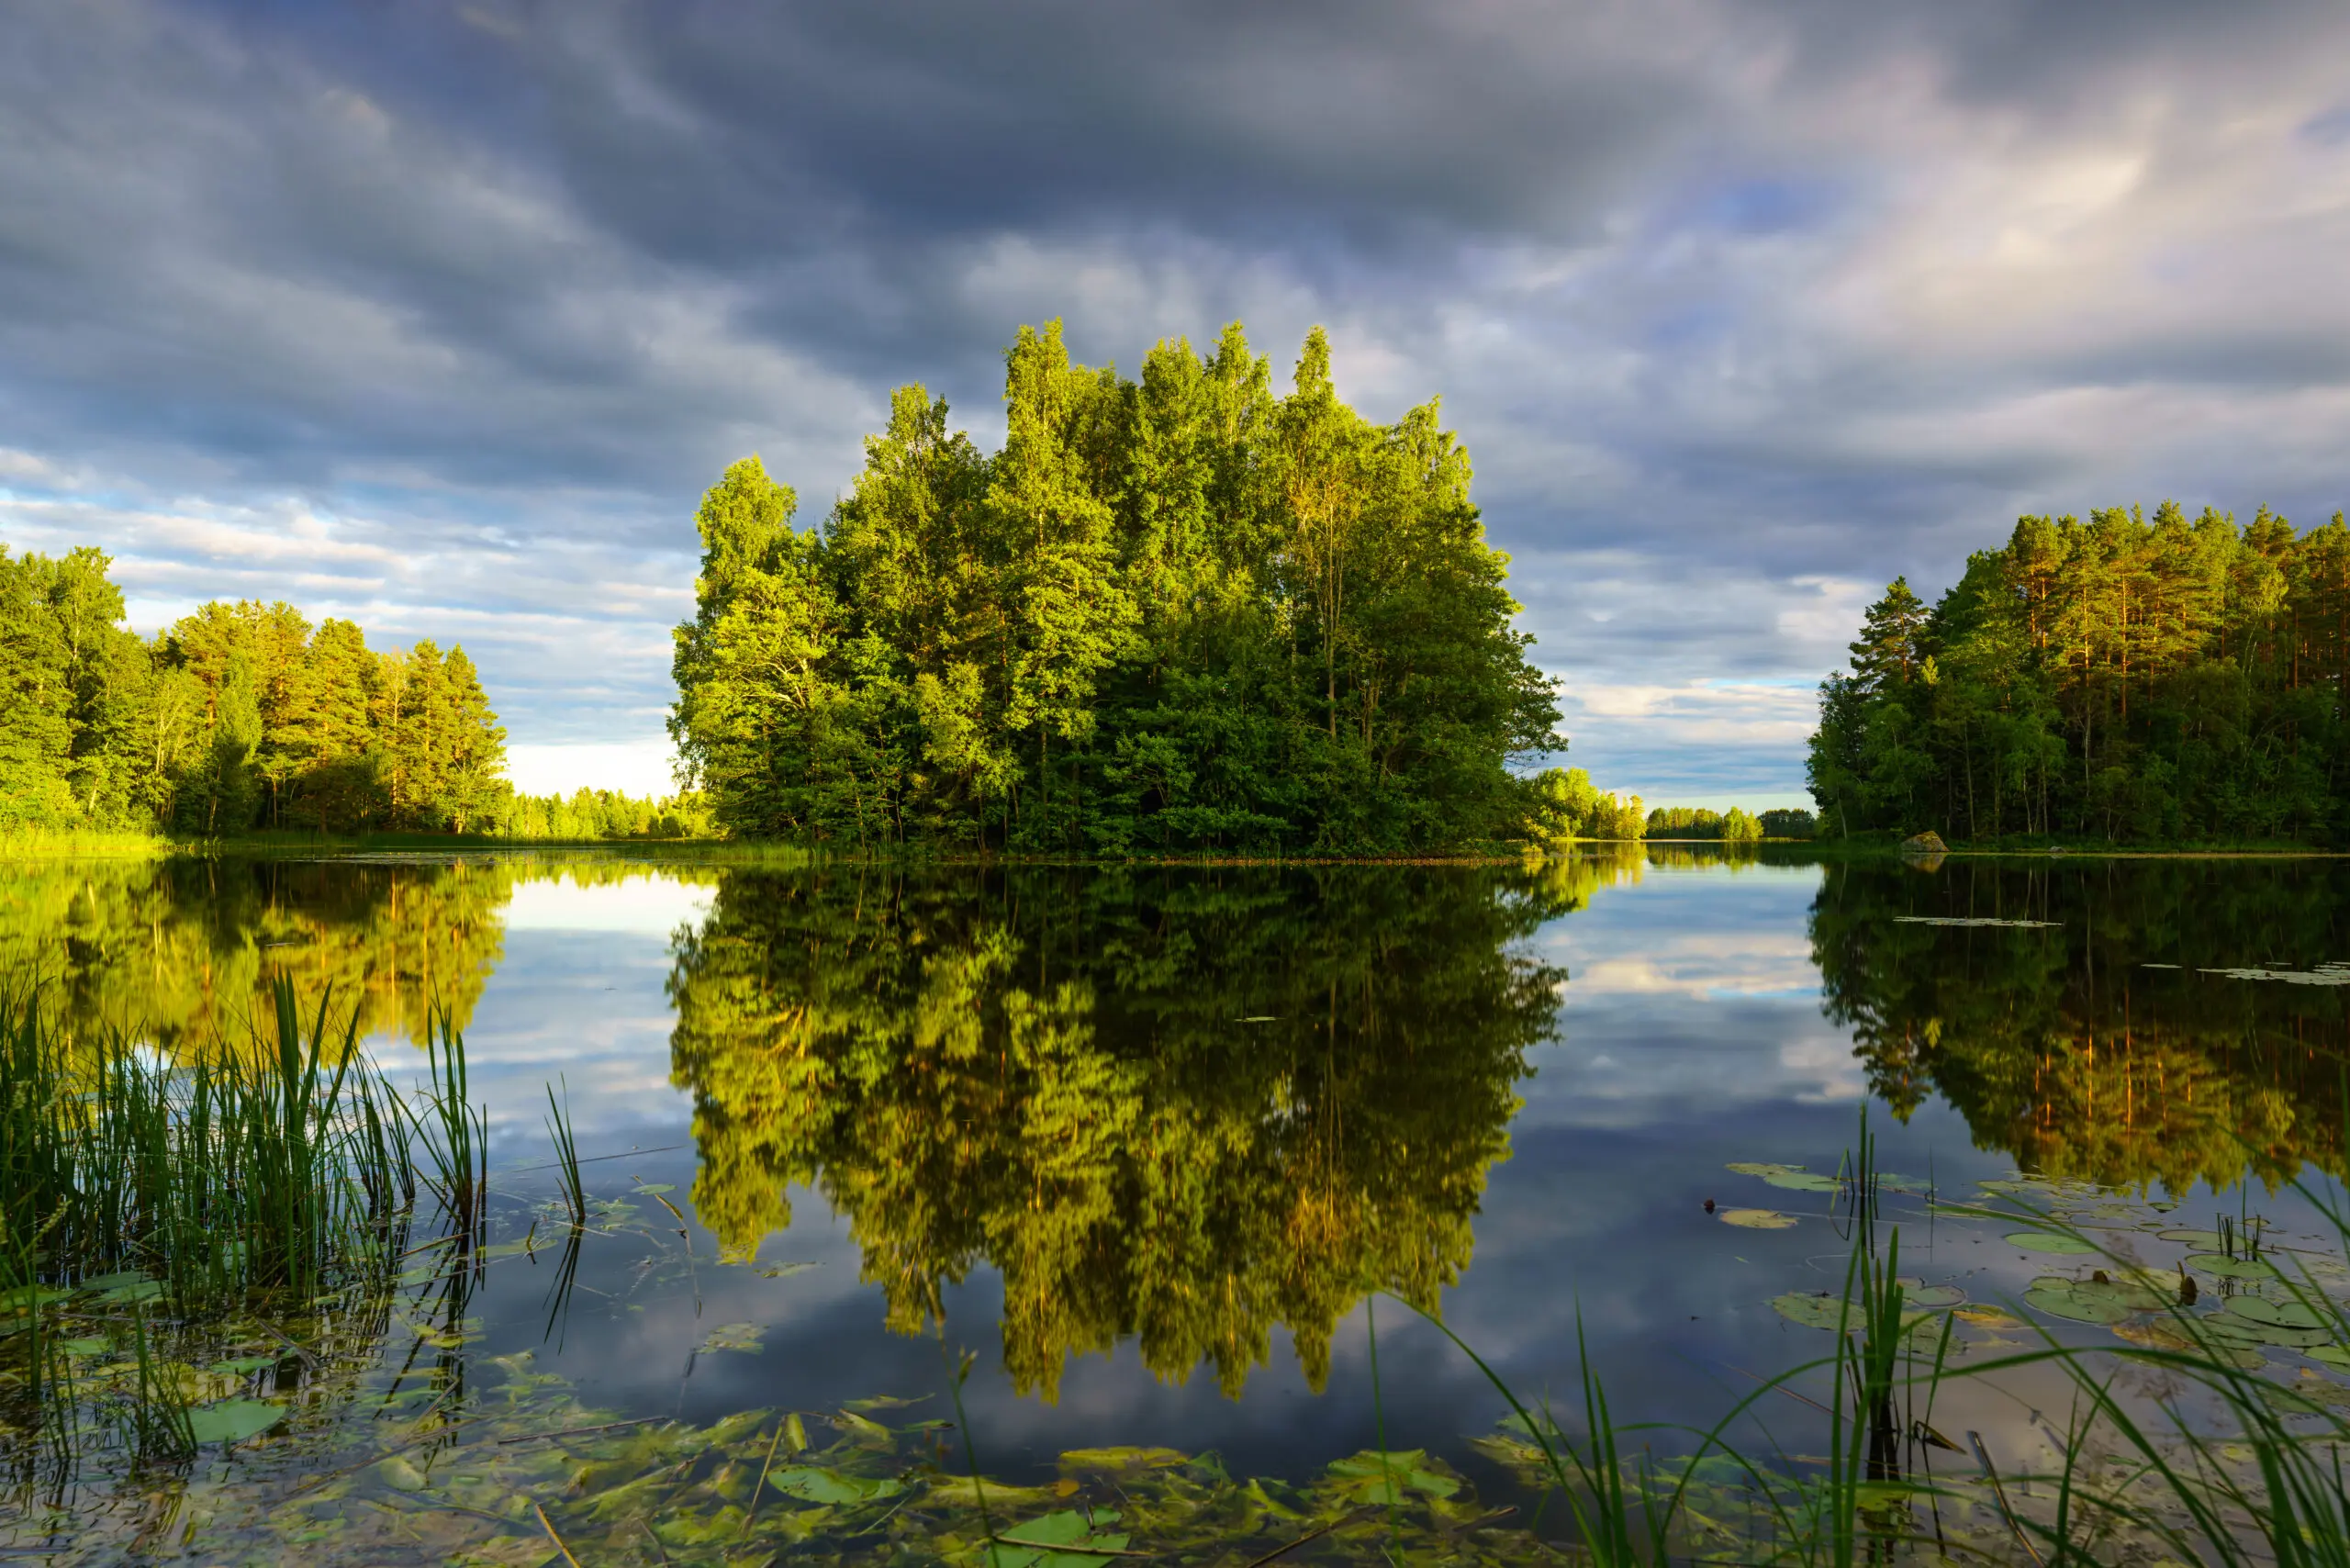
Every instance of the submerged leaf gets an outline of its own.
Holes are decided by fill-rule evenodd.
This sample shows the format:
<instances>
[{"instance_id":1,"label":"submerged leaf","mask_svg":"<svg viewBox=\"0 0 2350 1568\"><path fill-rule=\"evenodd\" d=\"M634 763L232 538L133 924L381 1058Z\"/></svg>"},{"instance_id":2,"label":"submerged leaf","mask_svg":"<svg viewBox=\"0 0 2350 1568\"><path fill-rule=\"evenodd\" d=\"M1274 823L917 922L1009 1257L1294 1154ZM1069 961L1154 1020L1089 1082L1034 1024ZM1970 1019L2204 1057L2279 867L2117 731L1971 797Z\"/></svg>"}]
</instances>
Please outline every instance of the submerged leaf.
<instances>
[{"instance_id":1,"label":"submerged leaf","mask_svg":"<svg viewBox=\"0 0 2350 1568\"><path fill-rule=\"evenodd\" d=\"M233 1399L191 1409L188 1413L189 1428L196 1443L236 1442L265 1431L284 1419L287 1412L280 1406L246 1399Z\"/></svg>"},{"instance_id":2,"label":"submerged leaf","mask_svg":"<svg viewBox=\"0 0 2350 1568\"><path fill-rule=\"evenodd\" d=\"M711 1329L699 1347L699 1353L711 1354L724 1351L756 1353L761 1348L763 1326L744 1322L723 1325Z\"/></svg>"}]
</instances>

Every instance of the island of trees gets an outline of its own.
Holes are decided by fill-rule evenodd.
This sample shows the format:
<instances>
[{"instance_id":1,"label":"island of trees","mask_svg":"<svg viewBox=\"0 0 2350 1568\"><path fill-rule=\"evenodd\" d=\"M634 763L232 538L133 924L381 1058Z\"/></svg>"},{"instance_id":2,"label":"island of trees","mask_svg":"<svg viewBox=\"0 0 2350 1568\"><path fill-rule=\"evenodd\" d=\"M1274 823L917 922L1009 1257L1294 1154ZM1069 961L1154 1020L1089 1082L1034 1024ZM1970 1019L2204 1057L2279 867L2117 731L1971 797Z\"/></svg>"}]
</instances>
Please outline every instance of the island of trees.
<instances>
[{"instance_id":1,"label":"island of trees","mask_svg":"<svg viewBox=\"0 0 2350 1568\"><path fill-rule=\"evenodd\" d=\"M1429 401L1388 425L1367 420L1336 396L1325 334L1308 335L1284 397L1236 323L1204 356L1179 339L1151 349L1136 381L1071 363L1057 324L1020 332L1006 355L1006 441L989 454L950 426L946 405L918 386L901 388L854 484L818 529L795 529L796 495L751 458L733 465L703 500L696 616L677 630L674 737L721 825L732 833L871 850L908 845L1080 856L1200 850L1363 853L1436 850L1521 836L1536 801L1510 759L1564 747L1551 683L1528 662L1501 554L1488 546L1470 490L1469 457Z\"/></svg>"},{"instance_id":2,"label":"island of trees","mask_svg":"<svg viewBox=\"0 0 2350 1568\"><path fill-rule=\"evenodd\" d=\"M1900 578L1869 609L1847 673L1828 679L1807 766L1824 836L1934 831L1947 838L1978 841L2021 835L2149 843L2341 842L2350 830L2350 532L2341 514L2304 535L2264 509L2246 525L2209 508L2194 519L2168 501L2148 517L2136 508L2020 520L2005 547L1974 554L1962 578L1930 610Z\"/></svg>"}]
</instances>

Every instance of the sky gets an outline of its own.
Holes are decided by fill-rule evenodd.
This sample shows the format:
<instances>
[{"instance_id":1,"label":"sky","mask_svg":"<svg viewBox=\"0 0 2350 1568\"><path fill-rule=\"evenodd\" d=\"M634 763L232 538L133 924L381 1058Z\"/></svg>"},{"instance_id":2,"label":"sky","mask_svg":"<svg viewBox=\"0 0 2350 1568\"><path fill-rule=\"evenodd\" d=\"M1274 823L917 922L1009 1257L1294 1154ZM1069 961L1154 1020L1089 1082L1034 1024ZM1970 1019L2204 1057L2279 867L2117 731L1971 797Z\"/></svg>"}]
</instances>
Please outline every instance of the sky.
<instances>
[{"instance_id":1,"label":"sky","mask_svg":"<svg viewBox=\"0 0 2350 1568\"><path fill-rule=\"evenodd\" d=\"M106 549L142 632L213 598L263 598L358 620L376 643L462 642L483 669L524 788L666 788L669 628L690 610L696 500L728 461L756 451L821 521L902 382L941 392L982 445L1001 436L1001 352L1018 326L1060 317L1078 358L1133 369L1154 341L1244 322L1282 384L1308 326L1329 328L1341 394L1381 420L1435 394L1477 462L1476 495L1562 701L1572 764L1654 802L1796 803L1818 680L1839 663L1863 608L1897 572L1931 596L2022 515L2174 498L2313 523L2350 502L2350 9L2335 5L1897 0L1392 0L743 3L480 0L372 5L24 0L0 52L0 539L17 550Z\"/></svg>"}]
</instances>

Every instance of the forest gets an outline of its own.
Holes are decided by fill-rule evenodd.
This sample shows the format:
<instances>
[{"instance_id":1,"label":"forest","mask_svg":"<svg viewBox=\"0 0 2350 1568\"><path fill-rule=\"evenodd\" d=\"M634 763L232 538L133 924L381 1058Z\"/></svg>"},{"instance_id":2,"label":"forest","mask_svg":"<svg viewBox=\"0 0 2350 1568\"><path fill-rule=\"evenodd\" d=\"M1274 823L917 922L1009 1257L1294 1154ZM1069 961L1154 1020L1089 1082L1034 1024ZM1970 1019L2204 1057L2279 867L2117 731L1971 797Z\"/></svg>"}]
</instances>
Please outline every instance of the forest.
<instances>
[{"instance_id":1,"label":"forest","mask_svg":"<svg viewBox=\"0 0 2350 1568\"><path fill-rule=\"evenodd\" d=\"M464 650L420 640L405 651L372 649L355 622L330 618L314 626L288 603L208 602L151 639L126 628L124 599L102 552L84 546L56 558L0 551L0 829L131 828L217 838L257 828L470 830L505 800L504 734Z\"/></svg>"},{"instance_id":2,"label":"forest","mask_svg":"<svg viewBox=\"0 0 2350 1568\"><path fill-rule=\"evenodd\" d=\"M1550 682L1529 663L1502 554L1488 546L1470 490L1470 458L1429 401L1388 425L1367 420L1337 397L1326 335L1309 334L1283 398L1236 323L1206 355L1165 340L1144 357L1138 380L1071 363L1057 324L1021 330L1005 356L1006 440L991 455L950 426L946 404L915 385L894 393L887 430L867 439L864 469L818 528L795 529L796 495L751 457L731 466L702 501L695 617L677 630L672 734L726 832L871 850L907 845L1091 856L1203 848L1370 854L1451 848L1520 835L1535 802L1510 759L1564 748Z\"/></svg>"},{"instance_id":3,"label":"forest","mask_svg":"<svg viewBox=\"0 0 2350 1568\"><path fill-rule=\"evenodd\" d=\"M2340 844L2350 829L2350 532L2341 514L2304 534L2264 509L2246 525L2208 507L2194 519L2166 501L2149 518L2137 507L2018 521L2006 546L1973 554L1962 578L1930 609L1898 577L1867 612L1847 671L1827 679L1807 767L1823 837L1932 830L1957 842L2017 837L2160 844L2260 843Z\"/></svg>"}]
</instances>

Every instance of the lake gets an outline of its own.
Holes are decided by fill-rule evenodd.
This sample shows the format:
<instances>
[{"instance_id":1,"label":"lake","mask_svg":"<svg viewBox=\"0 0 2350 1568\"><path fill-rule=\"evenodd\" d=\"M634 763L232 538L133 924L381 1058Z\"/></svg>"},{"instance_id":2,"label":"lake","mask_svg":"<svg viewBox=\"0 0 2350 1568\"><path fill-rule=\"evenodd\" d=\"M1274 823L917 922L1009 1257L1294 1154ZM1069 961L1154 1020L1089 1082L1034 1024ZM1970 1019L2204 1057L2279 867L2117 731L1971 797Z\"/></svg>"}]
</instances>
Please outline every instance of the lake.
<instances>
[{"instance_id":1,"label":"lake","mask_svg":"<svg viewBox=\"0 0 2350 1568\"><path fill-rule=\"evenodd\" d=\"M490 1138L491 1243L454 1305L429 1266L381 1319L251 1329L310 1346L309 1360L224 1372L187 1353L207 1394L280 1399L298 1418L163 1474L107 1469L39 1485L19 1451L10 1549L268 1560L326 1544L353 1561L550 1561L593 1540L603 1561L741 1561L742 1540L846 1556L909 1548L914 1476L983 1473L1020 1508L1133 1537L1186 1485L1210 1511L1224 1476L1264 1503L1230 1538L1274 1542L1332 1497L1386 1501L1392 1476L1345 1471L1351 1456L1408 1450L1427 1506L1460 1500L1456 1554L1512 1558L1538 1495L1488 1376L1406 1304L1434 1312L1519 1395L1582 1413L1580 1337L1619 1422L1710 1423L1785 1368L1829 1351L1796 1296L1842 1289L1853 1230L1835 1175L1866 1127L1898 1225L1902 1272L1975 1305L1947 1353L1997 1355L2076 1258L1946 1209L2003 1197L2054 1203L2154 1271L2257 1230L2333 1269L2323 1225L2287 1182L2341 1171L2350 885L2332 860L1953 858L1932 868L1657 846L1524 866L775 868L646 852L39 863L0 866L0 945L81 1039L120 1027L172 1054L241 1036L282 975L308 1002L358 1009L361 1037L397 1081L415 1077L435 1009L460 1029ZM2062 1375L2024 1368L1998 1386L1954 1384L1932 1422L2027 1470L2056 1455ZM566 1264L556 1252L548 1090L567 1112L599 1224ZM1754 1408L1793 1452L1822 1443L1825 1379ZM2333 1379L2322 1336L2257 1339L2251 1361L2287 1380ZM463 1417L490 1422L437 1472L386 1438ZM829 1482L781 1412L869 1451ZM494 1428L541 1468L509 1474L469 1459ZM2113 1314L2053 1312L2051 1333L2109 1344ZM1293 1560L1372 1550L1387 1522L1319 1539ZM636 1425L531 1448L529 1421ZM95 1328L76 1341L101 1369L129 1353ZM696 1485L723 1529L679 1513ZM696 1462L677 1434L744 1458ZM791 1484L750 1484L761 1450Z\"/></svg>"}]
</instances>

